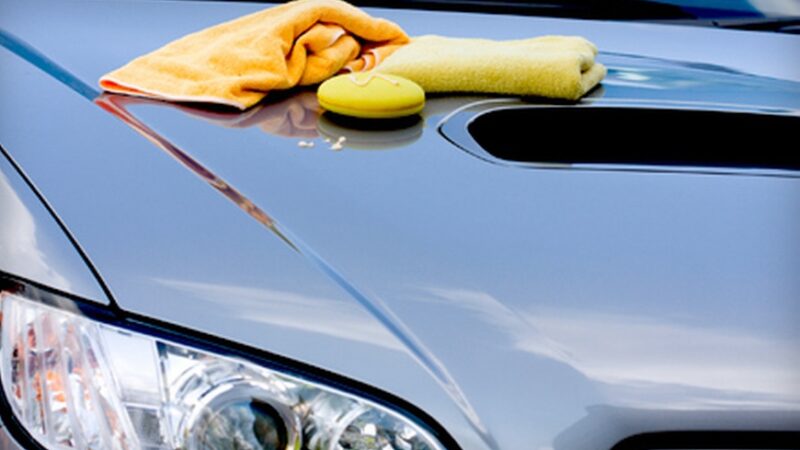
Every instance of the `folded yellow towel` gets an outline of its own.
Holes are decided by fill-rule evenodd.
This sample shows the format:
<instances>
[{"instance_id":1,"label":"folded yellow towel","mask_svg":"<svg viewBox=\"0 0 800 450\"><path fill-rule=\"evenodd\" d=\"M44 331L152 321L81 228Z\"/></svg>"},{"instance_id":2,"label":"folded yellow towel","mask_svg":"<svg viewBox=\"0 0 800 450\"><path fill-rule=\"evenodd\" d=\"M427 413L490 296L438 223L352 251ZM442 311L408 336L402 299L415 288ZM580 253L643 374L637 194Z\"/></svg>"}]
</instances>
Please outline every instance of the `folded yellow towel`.
<instances>
[{"instance_id":1,"label":"folded yellow towel","mask_svg":"<svg viewBox=\"0 0 800 450\"><path fill-rule=\"evenodd\" d=\"M107 91L174 101L193 101L218 103L245 109L261 100L269 91L319 83L345 68L352 70L369 70L398 47L408 42L408 37L400 27L392 22L372 17L361 10L340 0L299 0L265 10L185 36L151 53L138 58L123 67L103 76L100 80L101 87Z\"/></svg>"},{"instance_id":2,"label":"folded yellow towel","mask_svg":"<svg viewBox=\"0 0 800 450\"><path fill-rule=\"evenodd\" d=\"M379 65L376 70L380 72L405 77L419 84L426 93L447 92L464 92L538 96L575 100L581 97L601 81L606 73L605 66L594 61L598 50L592 43L582 37L549 36L513 41L496 41L480 39L459 39L434 36L423 36L400 48Z\"/></svg>"}]
</instances>

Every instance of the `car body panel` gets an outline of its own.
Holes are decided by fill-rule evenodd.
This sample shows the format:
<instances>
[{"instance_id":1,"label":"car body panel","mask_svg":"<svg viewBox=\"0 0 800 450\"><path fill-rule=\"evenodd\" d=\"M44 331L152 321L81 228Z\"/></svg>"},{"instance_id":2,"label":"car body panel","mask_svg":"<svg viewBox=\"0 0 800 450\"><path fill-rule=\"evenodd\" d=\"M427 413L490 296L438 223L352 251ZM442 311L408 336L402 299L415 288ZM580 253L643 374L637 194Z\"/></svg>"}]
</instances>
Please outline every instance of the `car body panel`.
<instances>
[{"instance_id":1,"label":"car body panel","mask_svg":"<svg viewBox=\"0 0 800 450\"><path fill-rule=\"evenodd\" d=\"M0 267L5 271L35 282L75 295L103 303L108 304L108 299L101 285L58 223L5 155L0 152L0 232Z\"/></svg>"},{"instance_id":2,"label":"car body panel","mask_svg":"<svg viewBox=\"0 0 800 450\"><path fill-rule=\"evenodd\" d=\"M309 91L280 97L242 115L106 96L91 102L17 55L1 50L0 141L24 167L95 262L121 308L309 363L368 383L406 399L435 417L465 449L606 448L631 434L667 430L791 430L800 424L800 356L798 352L800 300L800 180L795 176L768 176L543 169L488 163L454 146L440 132L439 125L470 107L509 100L489 97L445 96L430 98L422 119L392 131L351 130L320 114ZM585 35L599 44L610 76L583 104L667 104L795 114L800 106L797 68L785 51L800 42L793 36L627 24L405 11L370 10L398 21L412 34L439 29L453 35L508 38L551 33ZM34 46L87 84L126 60L192 30L257 9L258 5L203 3L55 3L32 20L21 3L5 4L0 26ZM604 137L565 133L563 145L613 145L614 139L632 139L632 130L622 124ZM764 50L736 58L689 43L693 39L714 47L737 42ZM344 150L333 151L323 137L348 136ZM300 141L314 141L314 148L299 147ZM672 56L682 63L653 59ZM764 145L781 145L764 136Z\"/></svg>"}]
</instances>

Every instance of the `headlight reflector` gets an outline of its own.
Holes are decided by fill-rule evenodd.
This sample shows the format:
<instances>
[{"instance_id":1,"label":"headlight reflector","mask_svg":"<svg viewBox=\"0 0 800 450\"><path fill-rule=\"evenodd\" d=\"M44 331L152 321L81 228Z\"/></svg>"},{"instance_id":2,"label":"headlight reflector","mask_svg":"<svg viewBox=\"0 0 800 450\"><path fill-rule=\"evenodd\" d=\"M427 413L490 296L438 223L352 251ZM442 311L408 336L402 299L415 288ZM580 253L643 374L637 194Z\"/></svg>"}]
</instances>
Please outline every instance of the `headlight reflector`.
<instances>
[{"instance_id":1,"label":"headlight reflector","mask_svg":"<svg viewBox=\"0 0 800 450\"><path fill-rule=\"evenodd\" d=\"M2 316L2 368L0 372L5 397L18 422L31 437L48 449L144 449L359 450L443 450L441 446L428 431L410 418L372 401L328 386L264 367L243 359L219 355L92 320L81 314L70 301L56 308L12 294L0 293Z\"/></svg>"}]
</instances>

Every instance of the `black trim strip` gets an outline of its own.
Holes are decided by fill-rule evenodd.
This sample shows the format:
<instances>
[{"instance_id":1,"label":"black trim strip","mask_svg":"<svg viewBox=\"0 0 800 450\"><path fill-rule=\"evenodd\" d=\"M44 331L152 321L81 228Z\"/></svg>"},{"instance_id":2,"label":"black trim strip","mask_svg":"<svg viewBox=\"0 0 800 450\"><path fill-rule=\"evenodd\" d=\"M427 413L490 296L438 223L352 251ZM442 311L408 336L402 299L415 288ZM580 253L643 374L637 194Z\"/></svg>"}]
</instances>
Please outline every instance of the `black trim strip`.
<instances>
[{"instance_id":1,"label":"black trim strip","mask_svg":"<svg viewBox=\"0 0 800 450\"><path fill-rule=\"evenodd\" d=\"M612 450L682 450L698 450L702 449L715 450L800 450L800 431L685 431L683 432L666 432L646 433L632 436L623 440L613 447Z\"/></svg>"},{"instance_id":2,"label":"black trim strip","mask_svg":"<svg viewBox=\"0 0 800 450\"><path fill-rule=\"evenodd\" d=\"M695 15L679 6L659 2L655 0L540 0L536 1L522 0L349 0L353 5L361 7L376 7L394 9L410 9L434 11L444 11L491 14L504 14L602 20L685 20L696 19ZM262 3L265 8L281 2L277 0L238 0L250 3Z\"/></svg>"}]
</instances>

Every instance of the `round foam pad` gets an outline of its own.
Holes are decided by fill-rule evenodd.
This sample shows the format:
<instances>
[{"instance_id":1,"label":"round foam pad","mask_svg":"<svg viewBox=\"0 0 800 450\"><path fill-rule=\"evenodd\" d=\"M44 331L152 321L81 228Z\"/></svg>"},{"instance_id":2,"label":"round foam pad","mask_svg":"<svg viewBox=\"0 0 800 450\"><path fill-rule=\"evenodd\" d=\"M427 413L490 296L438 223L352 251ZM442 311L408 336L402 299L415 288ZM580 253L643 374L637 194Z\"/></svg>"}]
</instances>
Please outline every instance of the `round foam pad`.
<instances>
[{"instance_id":1,"label":"round foam pad","mask_svg":"<svg viewBox=\"0 0 800 450\"><path fill-rule=\"evenodd\" d=\"M362 118L395 118L407 116L419 113L424 108L425 100L425 94L421 87L410 80L401 77L373 72L365 72L340 75L329 79L322 83L317 92L319 104L324 108L338 114Z\"/></svg>"}]
</instances>

